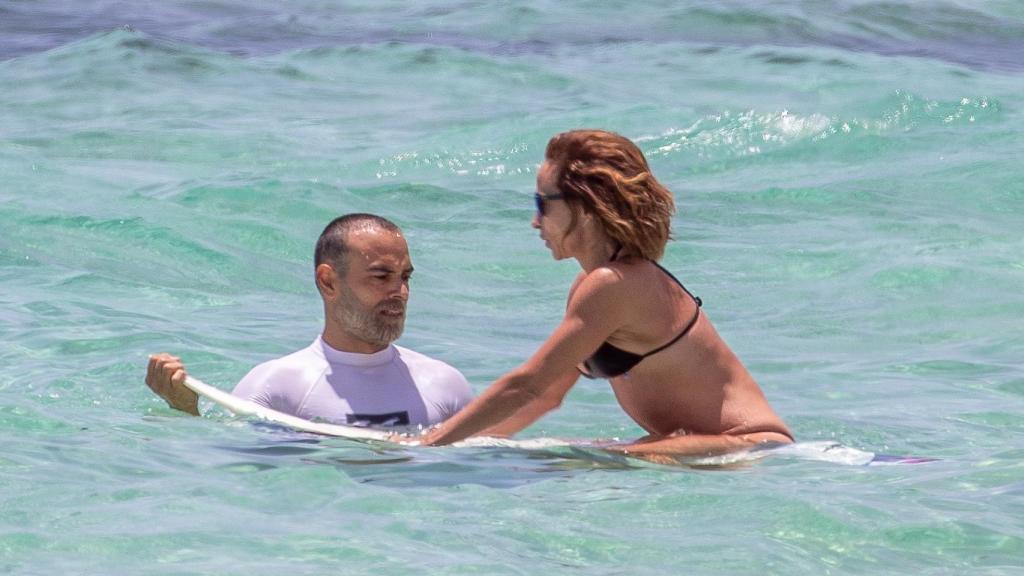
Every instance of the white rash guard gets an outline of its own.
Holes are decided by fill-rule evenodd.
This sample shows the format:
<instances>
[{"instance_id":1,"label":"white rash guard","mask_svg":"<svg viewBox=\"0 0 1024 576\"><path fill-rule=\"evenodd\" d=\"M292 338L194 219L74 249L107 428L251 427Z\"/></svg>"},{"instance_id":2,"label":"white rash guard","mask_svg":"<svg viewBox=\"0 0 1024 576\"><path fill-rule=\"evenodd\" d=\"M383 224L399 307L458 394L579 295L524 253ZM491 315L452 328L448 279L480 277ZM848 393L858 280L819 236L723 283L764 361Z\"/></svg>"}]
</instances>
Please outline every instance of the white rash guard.
<instances>
[{"instance_id":1,"label":"white rash guard","mask_svg":"<svg viewBox=\"0 0 1024 576\"><path fill-rule=\"evenodd\" d=\"M472 391L464 376L448 364L402 347L391 345L379 352L371 354L350 353L334 349L318 337L310 346L286 356L263 363L252 369L235 387L232 394L272 409L306 419L351 425L400 426L434 425L450 417L473 399Z\"/></svg>"}]
</instances>

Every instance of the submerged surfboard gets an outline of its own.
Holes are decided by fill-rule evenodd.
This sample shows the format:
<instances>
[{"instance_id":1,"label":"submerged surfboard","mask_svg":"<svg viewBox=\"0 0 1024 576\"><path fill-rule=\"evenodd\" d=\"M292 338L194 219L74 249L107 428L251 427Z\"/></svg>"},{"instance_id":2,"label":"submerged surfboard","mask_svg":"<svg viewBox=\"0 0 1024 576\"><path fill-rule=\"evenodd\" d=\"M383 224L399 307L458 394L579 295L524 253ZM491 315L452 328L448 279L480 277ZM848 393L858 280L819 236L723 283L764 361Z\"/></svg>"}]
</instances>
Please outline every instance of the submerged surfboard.
<instances>
[{"instance_id":1,"label":"submerged surfboard","mask_svg":"<svg viewBox=\"0 0 1024 576\"><path fill-rule=\"evenodd\" d=\"M709 457L688 458L680 461L680 465L707 466L723 466L755 461L771 456L780 456L858 466L906 464L919 464L938 461L932 458L878 454L844 446L834 441L804 442L765 449L757 449ZM372 441L400 445L391 441L392 433L384 430L345 425L311 421L262 406L256 403L233 395L203 382L191 376L186 376L185 386L203 397L239 416L251 417L290 428L297 431L361 441ZM490 437L474 437L452 444L457 447L501 448L548 452L555 456L581 457L599 460L613 459L617 462L640 461L622 453L604 450L607 444L596 441L577 441L553 438L541 438L521 440Z\"/></svg>"}]
</instances>

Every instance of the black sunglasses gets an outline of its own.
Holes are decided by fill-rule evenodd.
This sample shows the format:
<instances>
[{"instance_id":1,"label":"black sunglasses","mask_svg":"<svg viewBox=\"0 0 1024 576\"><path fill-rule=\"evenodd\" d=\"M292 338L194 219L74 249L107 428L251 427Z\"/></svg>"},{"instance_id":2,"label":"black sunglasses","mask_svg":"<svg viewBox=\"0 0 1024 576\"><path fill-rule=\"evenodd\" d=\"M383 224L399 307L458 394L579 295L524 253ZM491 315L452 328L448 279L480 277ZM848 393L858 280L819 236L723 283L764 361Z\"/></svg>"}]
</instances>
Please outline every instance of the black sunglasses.
<instances>
[{"instance_id":1,"label":"black sunglasses","mask_svg":"<svg viewBox=\"0 0 1024 576\"><path fill-rule=\"evenodd\" d=\"M563 199L564 195L560 193L559 194L543 195L539 193L535 193L534 196L537 214L543 217L545 214L545 202L549 200L556 200Z\"/></svg>"}]
</instances>

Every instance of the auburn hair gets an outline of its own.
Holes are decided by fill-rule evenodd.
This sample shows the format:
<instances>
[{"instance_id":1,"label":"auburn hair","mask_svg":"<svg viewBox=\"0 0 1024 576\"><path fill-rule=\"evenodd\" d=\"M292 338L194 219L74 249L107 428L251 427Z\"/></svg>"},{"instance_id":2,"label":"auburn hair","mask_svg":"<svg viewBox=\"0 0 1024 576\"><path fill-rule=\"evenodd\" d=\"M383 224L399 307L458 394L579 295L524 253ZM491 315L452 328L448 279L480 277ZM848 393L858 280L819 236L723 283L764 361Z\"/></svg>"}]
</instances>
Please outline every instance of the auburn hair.
<instances>
[{"instance_id":1,"label":"auburn hair","mask_svg":"<svg viewBox=\"0 0 1024 576\"><path fill-rule=\"evenodd\" d=\"M671 219L676 209L672 193L654 177L642 152L632 141L616 133L602 130L573 130L553 136L547 146L544 158L554 166L558 189L569 204L579 206L597 218L607 234L628 252L650 260L659 261L671 236ZM571 227L576 223L574 217Z\"/></svg>"}]
</instances>

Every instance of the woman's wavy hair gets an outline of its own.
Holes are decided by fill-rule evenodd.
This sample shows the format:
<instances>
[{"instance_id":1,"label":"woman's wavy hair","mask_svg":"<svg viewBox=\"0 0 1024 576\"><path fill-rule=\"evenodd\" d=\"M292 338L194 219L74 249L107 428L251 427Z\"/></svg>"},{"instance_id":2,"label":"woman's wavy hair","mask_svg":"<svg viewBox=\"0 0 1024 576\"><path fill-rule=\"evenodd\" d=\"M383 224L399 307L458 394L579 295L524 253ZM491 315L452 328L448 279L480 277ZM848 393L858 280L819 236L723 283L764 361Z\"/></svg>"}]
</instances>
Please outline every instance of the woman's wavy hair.
<instances>
[{"instance_id":1,"label":"woman's wavy hair","mask_svg":"<svg viewBox=\"0 0 1024 576\"><path fill-rule=\"evenodd\" d=\"M643 154L633 142L619 134L602 130L573 130L555 135L547 145L545 156L555 169L557 187L570 205L582 206L583 210L597 217L606 233L628 252L655 261L660 259L671 236L671 218L675 211L674 197L653 175ZM576 225L575 212L570 230Z\"/></svg>"}]
</instances>

